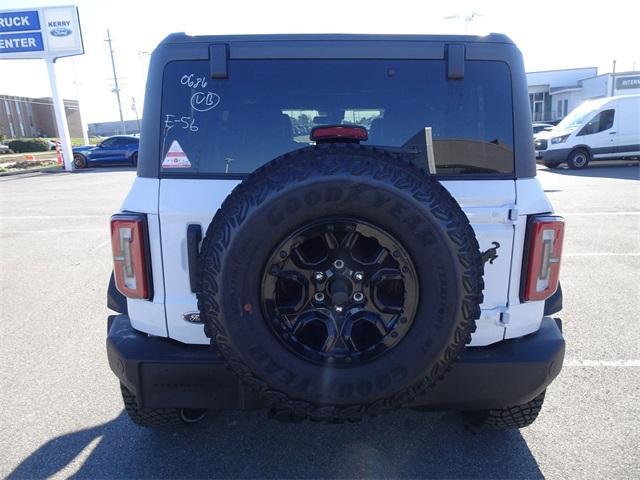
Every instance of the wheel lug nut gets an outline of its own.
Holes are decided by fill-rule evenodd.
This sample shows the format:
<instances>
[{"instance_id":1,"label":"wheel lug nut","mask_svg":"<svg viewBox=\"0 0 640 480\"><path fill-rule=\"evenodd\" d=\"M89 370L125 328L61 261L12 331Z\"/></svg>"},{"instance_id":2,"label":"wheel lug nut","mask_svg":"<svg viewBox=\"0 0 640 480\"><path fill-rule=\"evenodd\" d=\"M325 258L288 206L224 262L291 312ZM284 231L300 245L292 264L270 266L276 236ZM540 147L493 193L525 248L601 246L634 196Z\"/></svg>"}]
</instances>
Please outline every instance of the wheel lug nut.
<instances>
[{"instance_id":1,"label":"wheel lug nut","mask_svg":"<svg viewBox=\"0 0 640 480\"><path fill-rule=\"evenodd\" d=\"M354 279L359 282L363 281L364 280L364 276L363 272L355 272L354 275Z\"/></svg>"},{"instance_id":2,"label":"wheel lug nut","mask_svg":"<svg viewBox=\"0 0 640 480\"><path fill-rule=\"evenodd\" d=\"M334 261L333 266L336 270L340 271L344 269L345 265L344 261L343 261L339 259Z\"/></svg>"},{"instance_id":3,"label":"wheel lug nut","mask_svg":"<svg viewBox=\"0 0 640 480\"><path fill-rule=\"evenodd\" d=\"M325 297L324 293L320 292L316 292L313 297L316 302L320 303L324 302L325 298Z\"/></svg>"},{"instance_id":4,"label":"wheel lug nut","mask_svg":"<svg viewBox=\"0 0 640 480\"><path fill-rule=\"evenodd\" d=\"M315 281L319 282L323 282L325 279L325 275L324 273L319 271L314 273L314 277Z\"/></svg>"},{"instance_id":5,"label":"wheel lug nut","mask_svg":"<svg viewBox=\"0 0 640 480\"><path fill-rule=\"evenodd\" d=\"M352 297L354 301L359 303L363 301L364 300L364 296L363 293L359 292L355 292Z\"/></svg>"}]
</instances>

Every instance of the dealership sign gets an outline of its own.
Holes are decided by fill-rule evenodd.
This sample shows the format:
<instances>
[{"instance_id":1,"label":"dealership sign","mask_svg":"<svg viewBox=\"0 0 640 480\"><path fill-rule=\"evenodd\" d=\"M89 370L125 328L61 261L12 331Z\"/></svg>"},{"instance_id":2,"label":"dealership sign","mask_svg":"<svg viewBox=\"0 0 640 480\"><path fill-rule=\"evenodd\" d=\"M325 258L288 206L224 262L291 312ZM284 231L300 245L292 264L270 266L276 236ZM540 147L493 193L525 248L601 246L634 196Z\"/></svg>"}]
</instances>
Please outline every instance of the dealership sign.
<instances>
[{"instance_id":1,"label":"dealership sign","mask_svg":"<svg viewBox=\"0 0 640 480\"><path fill-rule=\"evenodd\" d=\"M61 144L64 164L67 171L73 171L71 143L64 104L57 85L56 70L55 62L58 58L84 54L84 50L78 14L77 6L55 6L39 8L24 8L17 10L0 10L0 60L21 59L41 59L46 61L58 134ZM4 74L9 69L3 69Z\"/></svg>"},{"instance_id":2,"label":"dealership sign","mask_svg":"<svg viewBox=\"0 0 640 480\"><path fill-rule=\"evenodd\" d=\"M616 89L640 89L640 74L635 76L621 77L616 78Z\"/></svg>"},{"instance_id":3,"label":"dealership sign","mask_svg":"<svg viewBox=\"0 0 640 480\"><path fill-rule=\"evenodd\" d=\"M8 11L0 11L0 59L20 59L39 58L51 60L62 57L83 54L84 51L77 7L73 6L60 6L58 7L50 7Z\"/></svg>"}]
</instances>

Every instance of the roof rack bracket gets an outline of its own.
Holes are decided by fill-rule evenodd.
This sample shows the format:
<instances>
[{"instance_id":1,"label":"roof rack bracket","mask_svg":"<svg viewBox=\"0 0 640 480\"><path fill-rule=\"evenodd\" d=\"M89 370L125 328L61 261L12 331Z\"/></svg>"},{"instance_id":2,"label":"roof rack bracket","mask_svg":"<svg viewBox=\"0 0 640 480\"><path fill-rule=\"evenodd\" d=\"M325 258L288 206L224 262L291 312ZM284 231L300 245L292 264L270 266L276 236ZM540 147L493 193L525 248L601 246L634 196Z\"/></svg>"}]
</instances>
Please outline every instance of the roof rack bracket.
<instances>
[{"instance_id":1,"label":"roof rack bracket","mask_svg":"<svg viewBox=\"0 0 640 480\"><path fill-rule=\"evenodd\" d=\"M228 78L228 44L213 44L209 46L210 72L212 78L221 79Z\"/></svg>"},{"instance_id":2,"label":"roof rack bracket","mask_svg":"<svg viewBox=\"0 0 640 480\"><path fill-rule=\"evenodd\" d=\"M447 44L447 77L450 79L460 79L464 78L465 49L464 44Z\"/></svg>"}]
</instances>

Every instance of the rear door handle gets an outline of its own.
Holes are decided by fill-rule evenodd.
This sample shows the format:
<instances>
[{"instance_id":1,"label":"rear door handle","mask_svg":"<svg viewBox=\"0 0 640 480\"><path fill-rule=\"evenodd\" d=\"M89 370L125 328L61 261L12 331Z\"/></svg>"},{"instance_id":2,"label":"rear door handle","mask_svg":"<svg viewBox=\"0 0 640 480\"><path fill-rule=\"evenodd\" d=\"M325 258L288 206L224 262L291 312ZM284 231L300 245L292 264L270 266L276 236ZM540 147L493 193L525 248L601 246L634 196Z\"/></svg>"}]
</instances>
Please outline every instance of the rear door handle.
<instances>
[{"instance_id":1,"label":"rear door handle","mask_svg":"<svg viewBox=\"0 0 640 480\"><path fill-rule=\"evenodd\" d=\"M614 131L615 132L609 132L610 135L618 133Z\"/></svg>"},{"instance_id":2,"label":"rear door handle","mask_svg":"<svg viewBox=\"0 0 640 480\"><path fill-rule=\"evenodd\" d=\"M187 251L188 269L190 285L190 288L193 293L197 293L198 289L199 271L199 246L202 239L202 227L198 224L189 224L187 228Z\"/></svg>"}]
</instances>

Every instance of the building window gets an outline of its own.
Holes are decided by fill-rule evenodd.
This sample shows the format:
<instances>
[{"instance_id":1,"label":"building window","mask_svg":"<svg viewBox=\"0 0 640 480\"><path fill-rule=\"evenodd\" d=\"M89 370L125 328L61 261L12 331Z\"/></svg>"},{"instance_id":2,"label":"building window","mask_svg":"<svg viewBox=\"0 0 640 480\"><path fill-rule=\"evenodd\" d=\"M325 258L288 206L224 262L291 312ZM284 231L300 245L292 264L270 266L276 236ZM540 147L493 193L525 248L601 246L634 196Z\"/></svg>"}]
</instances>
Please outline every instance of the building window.
<instances>
[{"instance_id":1,"label":"building window","mask_svg":"<svg viewBox=\"0 0 640 480\"><path fill-rule=\"evenodd\" d=\"M566 116L568 113L568 99L564 99L566 100L563 100L563 107L564 105L563 113L564 111L563 116Z\"/></svg>"},{"instance_id":2,"label":"building window","mask_svg":"<svg viewBox=\"0 0 640 480\"><path fill-rule=\"evenodd\" d=\"M530 102L531 104L533 121L542 121L546 119L544 109L546 93L544 92L539 92L530 94Z\"/></svg>"},{"instance_id":3,"label":"building window","mask_svg":"<svg viewBox=\"0 0 640 480\"><path fill-rule=\"evenodd\" d=\"M557 103L556 118L560 119L564 116L563 113L562 104L562 100L558 100Z\"/></svg>"}]
</instances>

